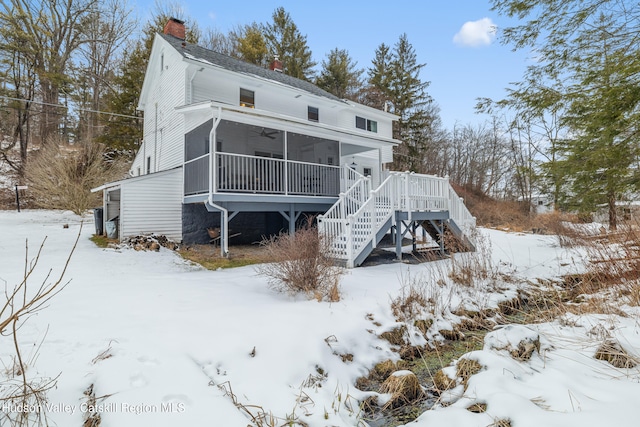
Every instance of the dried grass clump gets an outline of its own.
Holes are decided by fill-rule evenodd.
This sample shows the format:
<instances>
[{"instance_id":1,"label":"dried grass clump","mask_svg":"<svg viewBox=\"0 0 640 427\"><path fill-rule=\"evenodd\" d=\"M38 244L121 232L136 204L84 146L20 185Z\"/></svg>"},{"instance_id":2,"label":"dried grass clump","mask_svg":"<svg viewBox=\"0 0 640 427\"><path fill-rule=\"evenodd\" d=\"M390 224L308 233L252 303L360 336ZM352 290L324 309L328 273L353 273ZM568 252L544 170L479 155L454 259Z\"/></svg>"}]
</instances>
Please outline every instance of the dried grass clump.
<instances>
[{"instance_id":1,"label":"dried grass clump","mask_svg":"<svg viewBox=\"0 0 640 427\"><path fill-rule=\"evenodd\" d=\"M425 393L419 383L417 376L410 371L405 370L403 371L397 371L387 378L381 386L379 392L385 394L392 394L389 400L381 409L386 410L392 408L396 408L407 405L413 404L425 398Z\"/></svg>"},{"instance_id":2,"label":"dried grass clump","mask_svg":"<svg viewBox=\"0 0 640 427\"><path fill-rule=\"evenodd\" d=\"M516 231L521 231L530 229L531 225L531 216L529 213L530 207L524 203L512 201L497 200L485 195L482 191L468 187L464 187L451 183L457 194L464 199L465 204L476 219L478 226L507 228Z\"/></svg>"},{"instance_id":3,"label":"dried grass clump","mask_svg":"<svg viewBox=\"0 0 640 427\"><path fill-rule=\"evenodd\" d=\"M370 376L374 376L381 379L385 379L391 375L394 372L398 371L405 363L402 360L397 363L391 360L386 360L375 365L370 375Z\"/></svg>"},{"instance_id":4,"label":"dried grass clump","mask_svg":"<svg viewBox=\"0 0 640 427\"><path fill-rule=\"evenodd\" d=\"M426 338L427 333L429 329L433 324L433 320L431 319L416 319L413 324Z\"/></svg>"},{"instance_id":5,"label":"dried grass clump","mask_svg":"<svg viewBox=\"0 0 640 427\"><path fill-rule=\"evenodd\" d=\"M632 306L640 306L640 281L636 281L628 284L625 294L627 296L628 304Z\"/></svg>"},{"instance_id":6,"label":"dried grass clump","mask_svg":"<svg viewBox=\"0 0 640 427\"><path fill-rule=\"evenodd\" d=\"M493 265L491 243L488 237L477 233L474 237L476 251L472 253L468 253L458 254L451 257L451 269L448 277L455 283L459 285L470 287L474 286L477 281L484 280L491 278L497 278L500 270ZM445 240L455 240L455 237L445 233Z\"/></svg>"},{"instance_id":7,"label":"dried grass clump","mask_svg":"<svg viewBox=\"0 0 640 427\"><path fill-rule=\"evenodd\" d=\"M391 301L391 305L392 311L395 317L400 321L405 321L420 317L429 306L429 301L426 290L426 284L418 278L407 275L401 278L403 285L399 295Z\"/></svg>"},{"instance_id":8,"label":"dried grass clump","mask_svg":"<svg viewBox=\"0 0 640 427\"><path fill-rule=\"evenodd\" d=\"M472 376L476 374L482 370L482 365L477 361L472 359L462 358L457 362L456 367L456 373L457 377L461 378L461 381L465 388L466 389L468 381Z\"/></svg>"},{"instance_id":9,"label":"dried grass clump","mask_svg":"<svg viewBox=\"0 0 640 427\"><path fill-rule=\"evenodd\" d=\"M465 409L469 410L468 411L475 413L482 413L486 412L487 408L487 404L485 403L475 403Z\"/></svg>"},{"instance_id":10,"label":"dried grass clump","mask_svg":"<svg viewBox=\"0 0 640 427\"><path fill-rule=\"evenodd\" d=\"M617 232L608 234L602 238L591 241L587 248L590 263L586 274L582 281L584 293L592 293L615 284L624 284L631 289L638 286L638 279L640 279L640 224L631 224L619 228Z\"/></svg>"},{"instance_id":11,"label":"dried grass clump","mask_svg":"<svg viewBox=\"0 0 640 427\"><path fill-rule=\"evenodd\" d=\"M453 388L457 385L457 380L451 378L445 373L442 368L435 373L433 377L433 381L434 389L439 393L449 390Z\"/></svg>"},{"instance_id":12,"label":"dried grass clump","mask_svg":"<svg viewBox=\"0 0 640 427\"><path fill-rule=\"evenodd\" d=\"M540 352L540 341L538 337L537 339L533 340L523 340L519 342L517 347L509 350L511 357L519 361L525 361L530 359L534 351Z\"/></svg>"},{"instance_id":13,"label":"dried grass clump","mask_svg":"<svg viewBox=\"0 0 640 427\"><path fill-rule=\"evenodd\" d=\"M639 361L638 359L630 355L616 342L608 340L601 345L596 352L595 357L596 359L605 361L617 368L621 368L626 369L633 368L638 365Z\"/></svg>"},{"instance_id":14,"label":"dried grass clump","mask_svg":"<svg viewBox=\"0 0 640 427\"><path fill-rule=\"evenodd\" d=\"M441 336L445 339L451 341L456 341L463 340L464 338L464 334L460 331L457 329L457 325L452 329L443 329L438 331Z\"/></svg>"},{"instance_id":15,"label":"dried grass clump","mask_svg":"<svg viewBox=\"0 0 640 427\"><path fill-rule=\"evenodd\" d=\"M511 421L510 419L496 419L492 424L487 427L510 427L512 426Z\"/></svg>"},{"instance_id":16,"label":"dried grass clump","mask_svg":"<svg viewBox=\"0 0 640 427\"><path fill-rule=\"evenodd\" d=\"M82 427L99 427L101 424L101 415L97 408L97 399L95 395L94 384L90 384L90 386L83 392L86 397L86 405L88 410L83 413L83 422Z\"/></svg>"},{"instance_id":17,"label":"dried grass clump","mask_svg":"<svg viewBox=\"0 0 640 427\"><path fill-rule=\"evenodd\" d=\"M37 152L34 157L29 160L25 172L25 176L29 186L29 192L38 206L48 208L70 210L77 214L81 214L91 208L102 204L102 193L91 193L91 189L110 181L122 178L126 171L127 166L124 162L108 159L103 146L99 144L86 142L71 146L58 139L52 139Z\"/></svg>"},{"instance_id":18,"label":"dried grass clump","mask_svg":"<svg viewBox=\"0 0 640 427\"><path fill-rule=\"evenodd\" d=\"M407 333L407 329L406 325L402 325L389 331L384 332L380 334L380 338L386 340L391 344L397 346L403 346L407 344L405 338Z\"/></svg>"},{"instance_id":19,"label":"dried grass clump","mask_svg":"<svg viewBox=\"0 0 640 427\"><path fill-rule=\"evenodd\" d=\"M283 234L263 240L261 244L268 253L268 257L274 262L259 265L256 269L258 274L268 277L270 285L276 290L292 294L303 293L320 301L325 300L333 302L340 300L340 291L339 284L340 278L344 273L344 269L336 265L333 259L329 257L330 242L311 225L313 220L309 219L304 227L296 231L293 235Z\"/></svg>"},{"instance_id":20,"label":"dried grass clump","mask_svg":"<svg viewBox=\"0 0 640 427\"><path fill-rule=\"evenodd\" d=\"M578 227L571 226L580 222L580 218L575 215L568 214L557 211L554 211L537 215L533 222L533 229L538 232L544 234L549 234L558 236L559 243L561 247L571 247L584 241L585 235Z\"/></svg>"}]
</instances>

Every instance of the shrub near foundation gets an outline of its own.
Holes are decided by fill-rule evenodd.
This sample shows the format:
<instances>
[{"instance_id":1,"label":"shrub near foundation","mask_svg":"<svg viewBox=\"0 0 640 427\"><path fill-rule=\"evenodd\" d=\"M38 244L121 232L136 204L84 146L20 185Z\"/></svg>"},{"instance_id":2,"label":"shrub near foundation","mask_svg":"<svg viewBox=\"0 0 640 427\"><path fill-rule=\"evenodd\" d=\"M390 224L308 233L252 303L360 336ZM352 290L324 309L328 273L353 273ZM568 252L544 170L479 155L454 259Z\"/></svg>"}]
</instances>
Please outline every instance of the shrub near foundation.
<instances>
[{"instance_id":1,"label":"shrub near foundation","mask_svg":"<svg viewBox=\"0 0 640 427\"><path fill-rule=\"evenodd\" d=\"M259 265L256 270L259 274L267 277L270 284L275 290L292 294L303 293L319 301L326 300L334 302L340 299L339 281L345 270L341 267L337 266L333 259L329 257L330 241L311 225L311 218L305 227L301 228L292 235L282 233L280 235L263 240L261 244L273 262Z\"/></svg>"}]
</instances>

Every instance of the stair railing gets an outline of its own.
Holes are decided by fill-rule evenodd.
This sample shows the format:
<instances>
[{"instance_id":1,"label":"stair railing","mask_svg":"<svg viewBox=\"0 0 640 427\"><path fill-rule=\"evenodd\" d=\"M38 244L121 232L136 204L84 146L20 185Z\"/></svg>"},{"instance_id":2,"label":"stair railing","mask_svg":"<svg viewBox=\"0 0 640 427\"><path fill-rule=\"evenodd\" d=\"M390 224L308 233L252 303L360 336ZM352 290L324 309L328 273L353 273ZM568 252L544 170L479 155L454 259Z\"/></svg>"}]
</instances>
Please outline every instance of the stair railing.
<instances>
[{"instance_id":1,"label":"stair railing","mask_svg":"<svg viewBox=\"0 0 640 427\"><path fill-rule=\"evenodd\" d=\"M430 175L424 175L405 172L391 172L378 188L372 191L370 179L360 176L345 192L340 194L338 201L323 215L318 216L318 230L331 240L331 256L345 260L348 267L353 267L355 260L367 245L377 246L377 233L396 211L412 212L419 211L449 211L449 216L460 228L468 239L475 226L475 220L450 184L448 177L443 178Z\"/></svg>"}]
</instances>

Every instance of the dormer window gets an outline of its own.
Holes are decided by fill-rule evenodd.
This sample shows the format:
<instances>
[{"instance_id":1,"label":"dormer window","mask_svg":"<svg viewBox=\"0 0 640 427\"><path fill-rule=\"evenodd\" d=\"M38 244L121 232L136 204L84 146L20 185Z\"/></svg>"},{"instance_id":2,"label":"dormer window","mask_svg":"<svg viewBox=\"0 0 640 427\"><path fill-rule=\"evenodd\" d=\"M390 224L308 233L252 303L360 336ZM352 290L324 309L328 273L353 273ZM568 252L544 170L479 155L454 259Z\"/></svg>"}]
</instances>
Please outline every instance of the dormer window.
<instances>
[{"instance_id":1,"label":"dormer window","mask_svg":"<svg viewBox=\"0 0 640 427\"><path fill-rule=\"evenodd\" d=\"M369 131L372 132L377 133L377 122L372 120L367 119L362 117L356 116L356 128Z\"/></svg>"},{"instance_id":2,"label":"dormer window","mask_svg":"<svg viewBox=\"0 0 640 427\"><path fill-rule=\"evenodd\" d=\"M316 107L308 106L308 119L309 121L318 122L319 120L319 109Z\"/></svg>"},{"instance_id":3,"label":"dormer window","mask_svg":"<svg viewBox=\"0 0 640 427\"><path fill-rule=\"evenodd\" d=\"M255 108L255 92L247 89L241 88L240 91L240 106L245 107L251 108Z\"/></svg>"}]
</instances>

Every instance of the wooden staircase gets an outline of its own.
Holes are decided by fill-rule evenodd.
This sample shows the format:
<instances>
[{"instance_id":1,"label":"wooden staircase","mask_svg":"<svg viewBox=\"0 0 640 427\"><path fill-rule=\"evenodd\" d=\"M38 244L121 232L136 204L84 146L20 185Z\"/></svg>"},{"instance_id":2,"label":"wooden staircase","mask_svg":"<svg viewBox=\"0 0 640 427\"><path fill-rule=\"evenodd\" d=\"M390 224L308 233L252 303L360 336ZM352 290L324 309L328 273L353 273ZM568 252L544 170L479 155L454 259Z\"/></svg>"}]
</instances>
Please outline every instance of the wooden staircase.
<instances>
[{"instance_id":1,"label":"wooden staircase","mask_svg":"<svg viewBox=\"0 0 640 427\"><path fill-rule=\"evenodd\" d=\"M391 172L377 189L371 189L370 178L361 176L343 193L341 193L339 199L325 214L318 217L318 229L331 241L331 256L341 261L350 268L360 265L377 246L381 239L394 227L398 231L404 221L419 221L430 235L438 242L452 250L476 250L471 236L475 226L475 221L461 199L455 192L446 178L410 173Z\"/></svg>"}]
</instances>

